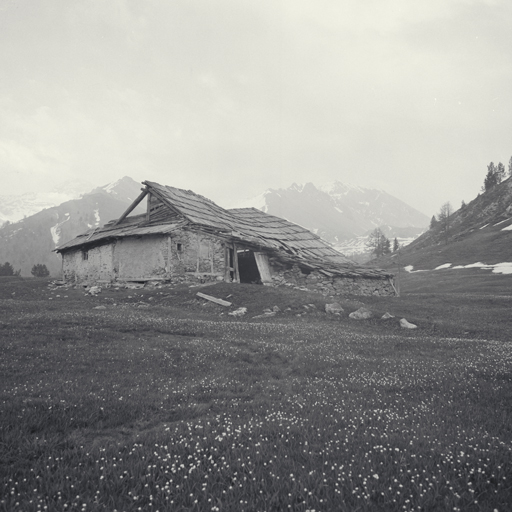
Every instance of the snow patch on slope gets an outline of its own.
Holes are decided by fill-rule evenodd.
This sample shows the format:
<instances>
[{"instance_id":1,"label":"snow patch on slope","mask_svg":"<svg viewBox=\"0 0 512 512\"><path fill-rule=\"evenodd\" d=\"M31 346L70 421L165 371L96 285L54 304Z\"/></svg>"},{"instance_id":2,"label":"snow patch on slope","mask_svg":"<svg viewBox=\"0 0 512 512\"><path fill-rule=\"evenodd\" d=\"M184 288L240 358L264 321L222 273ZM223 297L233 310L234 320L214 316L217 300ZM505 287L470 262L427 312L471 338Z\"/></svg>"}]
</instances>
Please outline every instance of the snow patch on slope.
<instances>
[{"instance_id":1,"label":"snow patch on slope","mask_svg":"<svg viewBox=\"0 0 512 512\"><path fill-rule=\"evenodd\" d=\"M495 264L487 264L480 262L470 264L466 265L458 265L451 267L451 263L448 263L440 265L433 270L438 270L450 268L450 266L452 270L463 269L478 268L484 270L492 270L492 273L499 274L512 274L512 262L503 262ZM430 270L413 270L413 265L409 265L405 267L404 266L404 270L410 273L419 272L427 272Z\"/></svg>"},{"instance_id":2,"label":"snow patch on slope","mask_svg":"<svg viewBox=\"0 0 512 512\"><path fill-rule=\"evenodd\" d=\"M50 228L50 230L53 242L54 242L55 246L58 246L60 240L61 234L61 226L70 219L70 215L71 214L67 213L65 215L65 219L61 222L57 222L57 224Z\"/></svg>"}]
</instances>

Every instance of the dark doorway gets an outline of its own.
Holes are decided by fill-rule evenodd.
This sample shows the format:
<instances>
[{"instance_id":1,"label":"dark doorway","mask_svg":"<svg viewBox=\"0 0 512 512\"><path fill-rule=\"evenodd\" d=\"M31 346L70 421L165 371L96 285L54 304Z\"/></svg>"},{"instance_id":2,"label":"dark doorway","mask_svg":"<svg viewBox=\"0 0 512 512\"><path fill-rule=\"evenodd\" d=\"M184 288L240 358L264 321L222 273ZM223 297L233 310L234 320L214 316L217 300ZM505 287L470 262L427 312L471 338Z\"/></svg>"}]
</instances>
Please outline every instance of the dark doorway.
<instances>
[{"instance_id":1,"label":"dark doorway","mask_svg":"<svg viewBox=\"0 0 512 512\"><path fill-rule=\"evenodd\" d=\"M261 278L256 261L254 255L253 251L249 250L241 250L237 252L238 258L238 265L240 280L241 283L245 283L262 284Z\"/></svg>"}]
</instances>

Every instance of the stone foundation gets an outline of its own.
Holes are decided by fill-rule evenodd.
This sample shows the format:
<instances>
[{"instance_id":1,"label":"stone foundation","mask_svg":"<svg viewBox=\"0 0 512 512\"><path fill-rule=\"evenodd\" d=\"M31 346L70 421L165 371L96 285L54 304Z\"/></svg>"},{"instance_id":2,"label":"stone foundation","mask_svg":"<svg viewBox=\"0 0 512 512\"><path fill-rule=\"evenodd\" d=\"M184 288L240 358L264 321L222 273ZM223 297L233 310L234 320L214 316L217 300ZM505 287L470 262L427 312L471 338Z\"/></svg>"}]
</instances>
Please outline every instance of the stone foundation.
<instances>
[{"instance_id":1,"label":"stone foundation","mask_svg":"<svg viewBox=\"0 0 512 512\"><path fill-rule=\"evenodd\" d=\"M329 277L320 272L316 271L309 273L302 272L298 265L294 265L288 268L282 268L278 269L273 266L272 279L272 286L282 286L293 287L298 289L317 292L326 296L347 295L357 295L368 296L372 295L385 296L392 296L396 295L395 290L390 280L386 279L361 277L345 277L337 276Z\"/></svg>"}]
</instances>

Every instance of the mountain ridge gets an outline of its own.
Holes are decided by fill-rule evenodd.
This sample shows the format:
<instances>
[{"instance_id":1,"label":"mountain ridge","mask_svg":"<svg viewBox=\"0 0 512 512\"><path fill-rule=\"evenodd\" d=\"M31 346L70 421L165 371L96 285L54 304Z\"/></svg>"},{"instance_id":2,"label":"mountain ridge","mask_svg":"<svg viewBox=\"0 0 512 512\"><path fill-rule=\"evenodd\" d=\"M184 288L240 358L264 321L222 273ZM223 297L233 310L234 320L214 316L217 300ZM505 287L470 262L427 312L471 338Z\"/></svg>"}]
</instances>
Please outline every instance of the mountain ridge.
<instances>
[{"instance_id":1,"label":"mountain ridge","mask_svg":"<svg viewBox=\"0 0 512 512\"><path fill-rule=\"evenodd\" d=\"M429 217L384 191L345 184L337 181L317 186L310 182L302 184L294 183L286 189L269 189L255 197L238 203L238 207L255 207L267 213L285 218L290 221L302 225L335 245L345 241L366 235L372 230L381 226L388 226L390 235L394 236L393 228L418 228L416 234L428 227Z\"/></svg>"}]
</instances>

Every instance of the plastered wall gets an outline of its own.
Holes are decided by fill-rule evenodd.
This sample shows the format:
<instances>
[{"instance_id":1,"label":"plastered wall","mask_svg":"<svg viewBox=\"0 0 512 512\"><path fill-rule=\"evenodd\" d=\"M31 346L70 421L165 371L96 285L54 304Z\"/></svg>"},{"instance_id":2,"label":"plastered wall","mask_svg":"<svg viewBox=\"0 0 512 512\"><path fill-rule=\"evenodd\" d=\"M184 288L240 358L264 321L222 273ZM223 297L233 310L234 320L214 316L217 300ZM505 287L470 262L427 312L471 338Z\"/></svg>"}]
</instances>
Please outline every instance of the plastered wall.
<instances>
[{"instance_id":1,"label":"plastered wall","mask_svg":"<svg viewBox=\"0 0 512 512\"><path fill-rule=\"evenodd\" d=\"M178 282L195 279L199 277L207 280L224 278L225 272L225 249L222 241L212 236L183 229L170 235L160 235L122 238L87 250L87 259L84 259L82 250L69 251L63 254L63 277L66 281L87 282L158 278L173 280Z\"/></svg>"},{"instance_id":2,"label":"plastered wall","mask_svg":"<svg viewBox=\"0 0 512 512\"><path fill-rule=\"evenodd\" d=\"M67 281L74 281L78 282L87 281L110 280L113 273L113 246L112 244L94 247L86 251L78 250L63 254L63 278Z\"/></svg>"}]
</instances>

